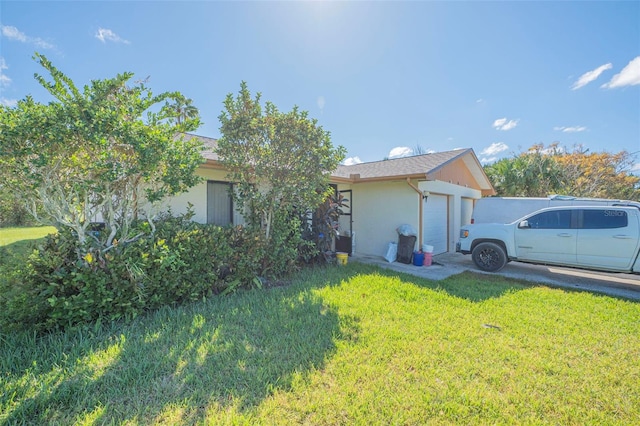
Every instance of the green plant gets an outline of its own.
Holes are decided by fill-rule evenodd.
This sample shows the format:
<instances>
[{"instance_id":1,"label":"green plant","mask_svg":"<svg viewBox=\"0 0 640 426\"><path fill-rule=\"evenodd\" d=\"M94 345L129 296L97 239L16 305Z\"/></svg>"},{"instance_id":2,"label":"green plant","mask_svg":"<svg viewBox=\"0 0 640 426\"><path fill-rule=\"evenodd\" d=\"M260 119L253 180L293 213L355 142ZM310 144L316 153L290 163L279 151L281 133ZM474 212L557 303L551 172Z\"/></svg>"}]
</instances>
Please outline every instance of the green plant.
<instances>
[{"instance_id":1,"label":"green plant","mask_svg":"<svg viewBox=\"0 0 640 426\"><path fill-rule=\"evenodd\" d=\"M343 212L343 208L348 208L348 200L340 192L336 192L328 196L318 209L314 218L314 226L316 234L317 245L321 253L328 259L335 239L339 237L339 219Z\"/></svg>"},{"instance_id":2,"label":"green plant","mask_svg":"<svg viewBox=\"0 0 640 426\"><path fill-rule=\"evenodd\" d=\"M111 79L95 80L80 90L69 77L56 68L45 56L36 53L35 59L49 75L51 82L38 74L34 77L54 99L48 104L37 103L29 96L19 101L15 107L0 105L0 121L2 125L2 146L0 150L0 167L2 179L2 192L9 191L28 203L27 207L38 221L73 230L73 237L78 240L77 260L87 254L82 250L97 243L101 250L110 250L114 241L124 242L140 237L133 224L137 217L145 217L153 228L153 220L163 199L185 191L201 180L194 172L202 162L200 139L196 138L185 140L180 136L183 132L195 130L200 124L197 112L179 92L170 92L154 95L144 83L128 86L132 73L121 74ZM93 234L91 219L100 215L105 223L105 232Z\"/></svg>"},{"instance_id":3,"label":"green plant","mask_svg":"<svg viewBox=\"0 0 640 426\"><path fill-rule=\"evenodd\" d=\"M0 334L0 424L8 424L312 424L407 424L598 424L635 425L640 421L640 363L640 304L585 292L566 291L492 276L467 273L436 282L352 262L342 268L307 268L291 276L291 285L262 291L251 290L159 310L137 318L130 324L107 322L39 335L29 331Z\"/></svg>"},{"instance_id":4,"label":"green plant","mask_svg":"<svg viewBox=\"0 0 640 426\"><path fill-rule=\"evenodd\" d=\"M104 251L97 245L88 244L81 249L85 254L81 259L77 259L77 240L68 228L56 234L48 236L28 258L24 267L4 271L6 279L0 283L0 328L33 328L41 330L55 329L100 320L130 320L145 312L236 290L261 285L258 277L280 274L289 269L291 254L268 252L261 236L242 227L222 227L193 223L188 215L177 217L164 215L156 223L156 232L125 243L115 242L111 249ZM149 222L140 221L133 225L143 235L148 232Z\"/></svg>"}]
</instances>

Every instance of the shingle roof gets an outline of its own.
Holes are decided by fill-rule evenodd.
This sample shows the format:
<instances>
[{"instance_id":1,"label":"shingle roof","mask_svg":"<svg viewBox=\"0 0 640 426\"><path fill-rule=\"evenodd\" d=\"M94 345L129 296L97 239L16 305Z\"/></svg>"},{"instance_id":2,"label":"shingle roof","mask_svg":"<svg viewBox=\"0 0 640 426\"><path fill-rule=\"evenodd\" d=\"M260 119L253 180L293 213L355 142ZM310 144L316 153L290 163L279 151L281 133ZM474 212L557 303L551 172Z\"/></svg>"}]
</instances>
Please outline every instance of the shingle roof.
<instances>
[{"instance_id":1,"label":"shingle roof","mask_svg":"<svg viewBox=\"0 0 640 426\"><path fill-rule=\"evenodd\" d=\"M198 139L204 144L204 149L201 153L204 159L209 160L218 161L219 159L218 155L213 151L217 145L217 140L212 138L196 135L187 133L181 134L181 135L186 142L194 138Z\"/></svg>"},{"instance_id":2,"label":"shingle roof","mask_svg":"<svg viewBox=\"0 0 640 426\"><path fill-rule=\"evenodd\" d=\"M383 178L402 177L406 176L425 175L432 172L457 158L461 157L471 151L471 149L458 150L434 153L365 163L361 163L352 165L340 165L332 176L350 179L353 175L359 175L359 179Z\"/></svg>"},{"instance_id":3,"label":"shingle roof","mask_svg":"<svg viewBox=\"0 0 640 426\"><path fill-rule=\"evenodd\" d=\"M494 191L471 148L394 159L350 165L341 165L330 175L334 178L351 180L382 179L392 179L423 176L427 179L427 174L433 173L459 158L462 158L481 188ZM215 151L217 139L190 134L182 134L185 140L196 138L200 140L204 146L202 157L209 161L218 162L219 158Z\"/></svg>"}]
</instances>

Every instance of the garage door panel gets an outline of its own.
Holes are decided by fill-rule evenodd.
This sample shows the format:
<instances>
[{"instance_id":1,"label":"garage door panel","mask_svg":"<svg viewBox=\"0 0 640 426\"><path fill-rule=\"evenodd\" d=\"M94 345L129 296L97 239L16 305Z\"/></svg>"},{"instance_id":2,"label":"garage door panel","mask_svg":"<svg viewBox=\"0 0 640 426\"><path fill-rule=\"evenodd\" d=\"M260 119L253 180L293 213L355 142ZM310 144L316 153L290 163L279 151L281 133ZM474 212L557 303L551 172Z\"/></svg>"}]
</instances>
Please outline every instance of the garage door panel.
<instances>
[{"instance_id":1,"label":"garage door panel","mask_svg":"<svg viewBox=\"0 0 640 426\"><path fill-rule=\"evenodd\" d=\"M423 243L434 246L434 254L447 252L448 230L448 200L447 196L439 195L430 195L425 203L423 207Z\"/></svg>"}]
</instances>

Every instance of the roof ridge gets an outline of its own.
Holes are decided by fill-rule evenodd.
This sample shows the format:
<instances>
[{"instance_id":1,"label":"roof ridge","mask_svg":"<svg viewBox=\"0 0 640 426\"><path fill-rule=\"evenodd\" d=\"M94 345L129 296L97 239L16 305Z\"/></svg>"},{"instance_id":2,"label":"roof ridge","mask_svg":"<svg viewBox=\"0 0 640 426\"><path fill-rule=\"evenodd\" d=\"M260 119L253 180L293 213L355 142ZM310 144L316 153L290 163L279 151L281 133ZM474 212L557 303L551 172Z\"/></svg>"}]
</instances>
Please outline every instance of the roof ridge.
<instances>
[{"instance_id":1,"label":"roof ridge","mask_svg":"<svg viewBox=\"0 0 640 426\"><path fill-rule=\"evenodd\" d=\"M346 165L341 163L339 166L349 167L361 165L366 165L385 162L385 163L393 161L404 160L420 157L424 157L436 154L443 154L453 152L459 152L461 154L473 149L469 148L464 148L460 149L454 149L445 151L441 151L424 154L413 155L400 157L396 158L390 158L379 160L358 163Z\"/></svg>"}]
</instances>

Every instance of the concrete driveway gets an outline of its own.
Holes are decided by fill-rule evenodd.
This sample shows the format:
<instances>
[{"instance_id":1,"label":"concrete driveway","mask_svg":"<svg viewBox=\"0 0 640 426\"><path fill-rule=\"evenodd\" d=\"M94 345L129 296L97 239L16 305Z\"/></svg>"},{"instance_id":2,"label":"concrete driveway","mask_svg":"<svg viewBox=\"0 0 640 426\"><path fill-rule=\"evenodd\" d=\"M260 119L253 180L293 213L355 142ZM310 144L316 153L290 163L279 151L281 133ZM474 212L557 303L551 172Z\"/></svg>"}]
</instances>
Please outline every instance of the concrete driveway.
<instances>
[{"instance_id":1,"label":"concrete driveway","mask_svg":"<svg viewBox=\"0 0 640 426\"><path fill-rule=\"evenodd\" d=\"M591 271L580 269L540 265L533 265L517 262L510 262L501 271L494 273L507 277L546 284L550 286L583 290L640 301L640 275ZM479 273L486 273L479 270L473 262L470 255L466 256L459 253L447 253L434 256L432 266L422 267L395 262L389 263L381 256L375 256L355 254L349 260L370 264L374 264L384 268L399 271L434 280L440 280L467 270Z\"/></svg>"}]
</instances>

